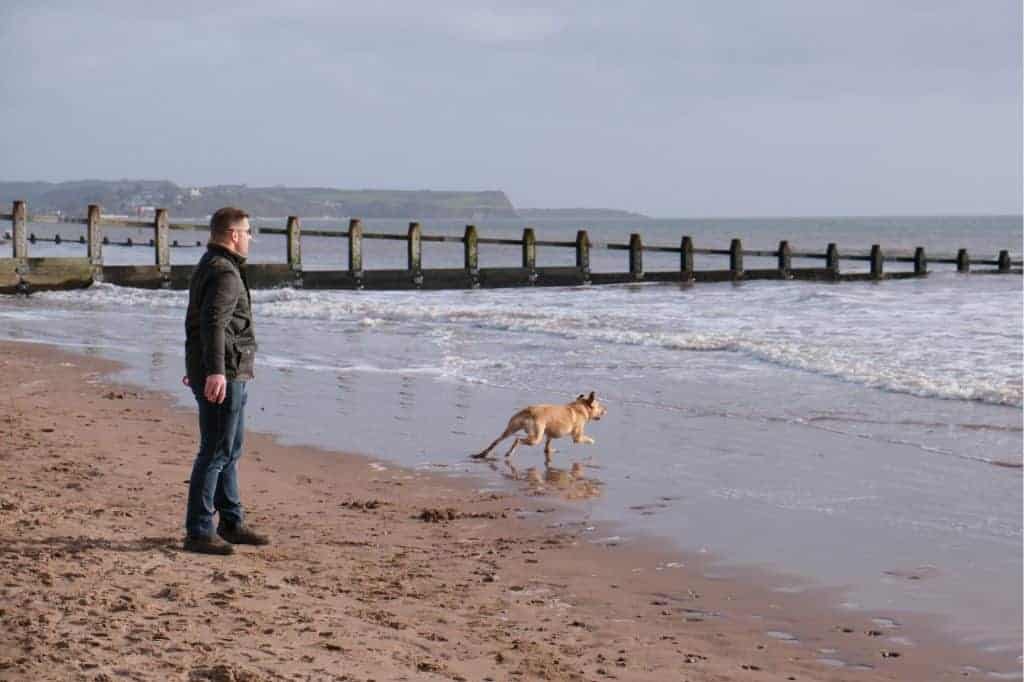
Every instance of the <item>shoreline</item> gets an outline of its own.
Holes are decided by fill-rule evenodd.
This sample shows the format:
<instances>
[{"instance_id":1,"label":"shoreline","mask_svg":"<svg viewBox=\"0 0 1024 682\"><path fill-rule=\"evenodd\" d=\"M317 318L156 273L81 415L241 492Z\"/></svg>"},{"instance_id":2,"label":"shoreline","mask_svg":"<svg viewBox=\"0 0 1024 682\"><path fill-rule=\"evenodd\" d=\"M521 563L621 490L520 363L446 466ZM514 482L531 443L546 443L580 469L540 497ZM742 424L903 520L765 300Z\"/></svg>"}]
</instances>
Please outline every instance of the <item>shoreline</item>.
<instances>
[{"instance_id":1,"label":"shoreline","mask_svg":"<svg viewBox=\"0 0 1024 682\"><path fill-rule=\"evenodd\" d=\"M175 406L169 394L117 384L105 378L120 365L40 344L0 342L0 385L10 400L3 451L5 485L0 505L5 580L0 593L14 608L0 612L0 629L13 635L0 641L0 679L113 679L122 668L138 679L279 679L298 671L313 679L660 679L964 679L1020 667L1014 656L984 656L937 634L910 646L890 638L928 632L928 619L899 613L900 628L889 628L862 612L840 613L820 606L825 590L781 593L755 572L716 576L712 557L668 551L655 537L594 544L570 513L551 510L558 480L512 492L480 491L475 481L380 463L371 457L279 444L272 435L250 432L241 464L243 496L255 527L271 532L275 542L263 551L245 547L233 557L201 557L180 552L185 485L195 441L194 414ZM614 536L612 524L597 524L596 538ZM218 647L225 625L232 626L231 642ZM225 666L232 677L213 678L215 666Z\"/></svg>"}]
</instances>

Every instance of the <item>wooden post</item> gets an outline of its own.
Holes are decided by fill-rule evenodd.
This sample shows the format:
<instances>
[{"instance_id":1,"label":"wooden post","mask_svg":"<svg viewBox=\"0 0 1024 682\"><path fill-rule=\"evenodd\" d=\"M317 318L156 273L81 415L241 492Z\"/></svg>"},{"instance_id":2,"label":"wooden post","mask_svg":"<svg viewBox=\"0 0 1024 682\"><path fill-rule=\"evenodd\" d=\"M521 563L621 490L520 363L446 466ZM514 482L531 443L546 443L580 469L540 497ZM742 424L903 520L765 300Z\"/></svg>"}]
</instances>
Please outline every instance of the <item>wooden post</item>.
<instances>
[{"instance_id":1,"label":"wooden post","mask_svg":"<svg viewBox=\"0 0 1024 682\"><path fill-rule=\"evenodd\" d=\"M916 247L914 255L914 271L916 275L922 276L927 274L927 259L924 247Z\"/></svg>"},{"instance_id":2,"label":"wooden post","mask_svg":"<svg viewBox=\"0 0 1024 682\"><path fill-rule=\"evenodd\" d=\"M362 241L363 230L360 219L355 218L350 219L348 232L349 250L349 272L357 281L361 281L363 274Z\"/></svg>"},{"instance_id":3,"label":"wooden post","mask_svg":"<svg viewBox=\"0 0 1024 682\"><path fill-rule=\"evenodd\" d=\"M95 204L89 204L87 211L87 255L92 265L102 265L102 229L100 225L101 215L101 210L99 206Z\"/></svg>"},{"instance_id":4,"label":"wooden post","mask_svg":"<svg viewBox=\"0 0 1024 682\"><path fill-rule=\"evenodd\" d=\"M28 244L26 231L27 225L27 206L25 201L13 201L12 218L12 254L14 258L28 258Z\"/></svg>"},{"instance_id":5,"label":"wooden post","mask_svg":"<svg viewBox=\"0 0 1024 682\"><path fill-rule=\"evenodd\" d=\"M957 271L961 273L968 273L970 270L970 261L968 251L967 249L962 248L958 250L957 257Z\"/></svg>"},{"instance_id":6,"label":"wooden post","mask_svg":"<svg viewBox=\"0 0 1024 682\"><path fill-rule=\"evenodd\" d=\"M418 286L422 283L422 243L421 239L422 235L421 227L418 222L412 222L409 224L407 241L408 251L408 268L414 284Z\"/></svg>"},{"instance_id":7,"label":"wooden post","mask_svg":"<svg viewBox=\"0 0 1024 682\"><path fill-rule=\"evenodd\" d=\"M689 236L683 236L681 240L681 244L680 267L683 281L692 281L694 277L693 246L692 238Z\"/></svg>"},{"instance_id":8,"label":"wooden post","mask_svg":"<svg viewBox=\"0 0 1024 682\"><path fill-rule=\"evenodd\" d=\"M630 236L629 249L629 272L634 281L642 279L644 274L643 262L642 239L640 233L632 233Z\"/></svg>"},{"instance_id":9,"label":"wooden post","mask_svg":"<svg viewBox=\"0 0 1024 682\"><path fill-rule=\"evenodd\" d=\"M479 260L478 237L477 231L475 225L466 225L464 235L464 261L466 272L470 279L471 286L475 288L479 286Z\"/></svg>"},{"instance_id":10,"label":"wooden post","mask_svg":"<svg viewBox=\"0 0 1024 682\"><path fill-rule=\"evenodd\" d=\"M779 242L778 253L778 268L782 277L787 279L790 277L791 265L791 249L786 239Z\"/></svg>"},{"instance_id":11,"label":"wooden post","mask_svg":"<svg viewBox=\"0 0 1024 682\"><path fill-rule=\"evenodd\" d=\"M840 269L839 252L835 243L829 243L826 250L826 268L833 277L838 277L840 274Z\"/></svg>"},{"instance_id":12,"label":"wooden post","mask_svg":"<svg viewBox=\"0 0 1024 682\"><path fill-rule=\"evenodd\" d=\"M1011 259L1007 250L1001 250L998 257L998 272L1009 272L1011 269Z\"/></svg>"},{"instance_id":13,"label":"wooden post","mask_svg":"<svg viewBox=\"0 0 1024 682\"><path fill-rule=\"evenodd\" d=\"M160 208L156 210L154 221L155 257L155 264L162 268L170 266L169 223L168 213L166 209Z\"/></svg>"},{"instance_id":14,"label":"wooden post","mask_svg":"<svg viewBox=\"0 0 1024 682\"><path fill-rule=\"evenodd\" d=\"M533 228L528 227L523 230L522 249L522 267L534 275L536 268L536 256L537 252L535 232Z\"/></svg>"},{"instance_id":15,"label":"wooden post","mask_svg":"<svg viewBox=\"0 0 1024 682\"><path fill-rule=\"evenodd\" d=\"M880 245L876 244L871 246L870 259L870 271L872 279L880 279L883 275L884 257Z\"/></svg>"},{"instance_id":16,"label":"wooden post","mask_svg":"<svg viewBox=\"0 0 1024 682\"><path fill-rule=\"evenodd\" d=\"M301 230L300 219L296 216L289 216L286 223L287 241L286 245L287 261L289 268L293 271L301 270Z\"/></svg>"},{"instance_id":17,"label":"wooden post","mask_svg":"<svg viewBox=\"0 0 1024 682\"><path fill-rule=\"evenodd\" d=\"M730 270L734 279L738 279L742 277L744 268L743 261L743 257L741 239L731 239L730 248Z\"/></svg>"},{"instance_id":18,"label":"wooden post","mask_svg":"<svg viewBox=\"0 0 1024 682\"><path fill-rule=\"evenodd\" d=\"M586 230L579 230L577 234L576 243L576 267L580 272L583 283L589 282L590 278L590 242L588 234Z\"/></svg>"}]
</instances>

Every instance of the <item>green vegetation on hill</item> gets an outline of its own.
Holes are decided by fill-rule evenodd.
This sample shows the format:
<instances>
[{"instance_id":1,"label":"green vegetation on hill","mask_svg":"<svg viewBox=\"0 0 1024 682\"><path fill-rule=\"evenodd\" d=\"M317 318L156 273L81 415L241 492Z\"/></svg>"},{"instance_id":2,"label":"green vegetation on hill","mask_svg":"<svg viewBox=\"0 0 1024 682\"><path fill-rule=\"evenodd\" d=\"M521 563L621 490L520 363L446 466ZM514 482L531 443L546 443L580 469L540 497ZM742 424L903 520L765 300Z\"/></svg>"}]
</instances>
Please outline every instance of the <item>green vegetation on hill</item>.
<instances>
[{"instance_id":1,"label":"green vegetation on hill","mask_svg":"<svg viewBox=\"0 0 1024 682\"><path fill-rule=\"evenodd\" d=\"M182 187L168 181L126 180L112 181L86 180L57 183L33 182L0 182L0 206L9 206L13 200L26 200L32 214L60 212L65 215L83 216L89 203L99 204L104 213L129 214L147 213L156 208L167 208L173 217L203 218L224 205L238 205L254 216L271 217L294 215L306 217L329 217L448 218L517 217L516 209L502 191L459 192L455 191L349 190L325 188L249 187L245 185L224 185L204 187Z\"/></svg>"}]
</instances>

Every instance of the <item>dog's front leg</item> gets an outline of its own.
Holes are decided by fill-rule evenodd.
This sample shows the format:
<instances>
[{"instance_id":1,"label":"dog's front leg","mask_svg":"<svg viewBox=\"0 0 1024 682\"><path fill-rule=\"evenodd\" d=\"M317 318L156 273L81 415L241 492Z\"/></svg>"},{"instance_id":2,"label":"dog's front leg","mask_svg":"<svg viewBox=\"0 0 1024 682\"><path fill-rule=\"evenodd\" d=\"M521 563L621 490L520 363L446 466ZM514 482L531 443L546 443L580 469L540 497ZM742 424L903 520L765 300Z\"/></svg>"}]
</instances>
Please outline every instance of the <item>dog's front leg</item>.
<instances>
[{"instance_id":1,"label":"dog's front leg","mask_svg":"<svg viewBox=\"0 0 1024 682\"><path fill-rule=\"evenodd\" d=\"M590 437L583 434L582 429L581 431L574 433L572 437L574 443L581 444L595 444L594 439Z\"/></svg>"}]
</instances>

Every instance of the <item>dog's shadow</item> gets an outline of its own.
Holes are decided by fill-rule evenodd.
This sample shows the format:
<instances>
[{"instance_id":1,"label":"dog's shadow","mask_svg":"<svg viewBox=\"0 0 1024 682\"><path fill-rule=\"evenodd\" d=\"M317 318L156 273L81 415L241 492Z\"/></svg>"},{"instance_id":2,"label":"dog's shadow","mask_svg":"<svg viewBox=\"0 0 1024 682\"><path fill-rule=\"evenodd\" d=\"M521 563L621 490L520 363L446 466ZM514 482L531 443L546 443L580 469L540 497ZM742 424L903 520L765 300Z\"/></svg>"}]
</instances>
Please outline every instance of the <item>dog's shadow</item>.
<instances>
[{"instance_id":1,"label":"dog's shadow","mask_svg":"<svg viewBox=\"0 0 1024 682\"><path fill-rule=\"evenodd\" d=\"M546 466L541 469L537 467L519 468L506 459L501 461L490 461L491 468L505 477L527 487L531 494L556 496L569 500L579 500L595 498L602 494L604 482L586 475L585 466L581 461L573 462L569 468Z\"/></svg>"}]
</instances>

